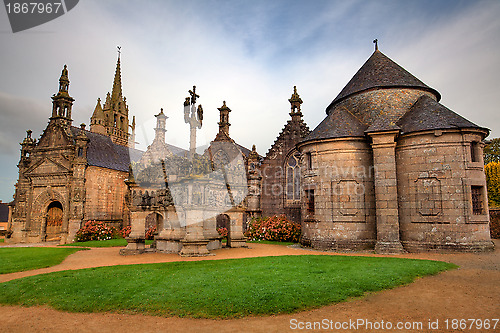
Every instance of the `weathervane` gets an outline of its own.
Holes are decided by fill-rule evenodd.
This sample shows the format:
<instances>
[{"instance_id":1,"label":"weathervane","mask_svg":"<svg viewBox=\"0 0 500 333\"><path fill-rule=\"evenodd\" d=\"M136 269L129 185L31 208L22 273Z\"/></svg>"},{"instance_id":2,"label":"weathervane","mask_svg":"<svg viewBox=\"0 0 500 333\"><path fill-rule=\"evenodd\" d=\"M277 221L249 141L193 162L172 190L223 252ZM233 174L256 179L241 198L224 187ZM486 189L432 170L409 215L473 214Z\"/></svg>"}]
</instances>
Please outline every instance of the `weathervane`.
<instances>
[{"instance_id":1,"label":"weathervane","mask_svg":"<svg viewBox=\"0 0 500 333\"><path fill-rule=\"evenodd\" d=\"M117 46L118 52L117 50L118 54L118 57L120 57L121 53L121 46Z\"/></svg>"},{"instance_id":2,"label":"weathervane","mask_svg":"<svg viewBox=\"0 0 500 333\"><path fill-rule=\"evenodd\" d=\"M202 127L203 114L203 110L201 104L196 108L196 99L200 97L200 96L196 94L196 86L193 86L193 90L189 90L190 97L185 97L184 108L184 117L185 123L190 123L190 143L189 158L192 159L196 151L196 129Z\"/></svg>"}]
</instances>

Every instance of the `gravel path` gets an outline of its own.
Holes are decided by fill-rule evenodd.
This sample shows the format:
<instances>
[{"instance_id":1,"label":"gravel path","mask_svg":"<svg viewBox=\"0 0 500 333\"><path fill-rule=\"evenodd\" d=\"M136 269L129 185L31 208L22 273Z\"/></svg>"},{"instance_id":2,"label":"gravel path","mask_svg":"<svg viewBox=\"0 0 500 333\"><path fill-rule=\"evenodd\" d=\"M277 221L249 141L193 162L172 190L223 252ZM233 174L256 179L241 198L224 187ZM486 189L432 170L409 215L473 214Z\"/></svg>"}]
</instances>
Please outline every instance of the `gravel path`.
<instances>
[{"instance_id":1,"label":"gravel path","mask_svg":"<svg viewBox=\"0 0 500 333\"><path fill-rule=\"evenodd\" d=\"M454 319L500 319L500 241L495 240L496 248L494 252L478 254L404 254L395 257L416 258L447 261L460 265L459 269L420 279L409 285L368 295L364 297L314 310L287 315L226 320L216 320L154 317L150 316L103 313L88 314L60 312L45 306L28 308L9 306L0 306L0 332L211 332L284 332L311 331L299 329L318 322L333 330L317 329L313 331L358 332L446 332L461 331L452 328ZM119 256L117 248L96 248L75 253L59 265L44 269L0 275L0 282L31 275L63 270L115 265L162 262L205 260L267 256L311 254L322 255L337 255L336 253L313 251L276 245L250 244L250 248L217 250L215 256L200 258L184 258L171 254L145 254L137 256ZM495 329L467 329L463 332L500 332L500 322ZM395 329L398 323L417 326L401 330ZM434 325L438 324L438 329L429 328L429 320ZM392 330L386 329L392 324Z\"/></svg>"}]
</instances>

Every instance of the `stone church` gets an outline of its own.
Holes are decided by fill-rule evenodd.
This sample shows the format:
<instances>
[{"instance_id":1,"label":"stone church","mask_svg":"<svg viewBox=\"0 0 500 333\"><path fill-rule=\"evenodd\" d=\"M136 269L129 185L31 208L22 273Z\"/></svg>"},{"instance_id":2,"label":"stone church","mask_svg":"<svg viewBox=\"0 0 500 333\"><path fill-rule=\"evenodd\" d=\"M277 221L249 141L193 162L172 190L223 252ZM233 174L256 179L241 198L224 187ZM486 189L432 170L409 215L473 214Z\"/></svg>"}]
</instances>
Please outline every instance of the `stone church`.
<instances>
[{"instance_id":1,"label":"stone church","mask_svg":"<svg viewBox=\"0 0 500 333\"><path fill-rule=\"evenodd\" d=\"M482 152L483 141L490 131L470 122L439 103L441 97L438 91L428 86L386 56L376 47L374 52L326 109L326 118L312 132L302 118L302 101L295 86L290 100L290 118L264 157L236 143L229 135L229 108L225 103L218 109L220 114L219 131L209 147L196 163L215 169L232 161L244 167L246 180L246 196L236 202L234 198L240 185L231 186L223 173L228 195L223 201L229 202L227 218L237 217L244 227L252 217L284 214L302 226L302 243L315 248L352 250L373 249L381 253L430 250L482 251L492 249ZM170 193L181 178L165 172L181 163L188 152L165 143L165 113L158 113L155 139L146 152L135 151L135 120L129 125L129 111L121 87L120 63L118 59L112 91L102 105L99 98L91 120L90 131L72 126L71 109L74 99L68 95L69 82L67 67L62 70L58 93L53 96L53 110L47 127L38 141L32 138L30 130L22 143L19 173L10 225L12 242L34 242L55 239L70 243L82 222L93 219L117 225L129 225L134 219L136 239L142 238L147 214L157 214L158 237L165 251L182 251L181 238L190 234L173 222L182 214L176 207ZM140 175L161 179L165 186L142 191L134 178L133 166L160 163L160 174L147 169ZM211 215L209 223L193 233L209 235L202 247L216 249L215 219ZM213 183L196 200L211 200ZM202 119L202 109L198 108L199 127ZM191 104L186 97L185 107Z\"/></svg>"},{"instance_id":2,"label":"stone church","mask_svg":"<svg viewBox=\"0 0 500 333\"><path fill-rule=\"evenodd\" d=\"M128 133L135 130L135 120L129 126L129 111L125 98L122 94L120 60L118 58L112 92L108 93L103 106L99 98L91 120L90 132L83 124L79 127L72 126L72 108L74 100L69 94L68 68L64 66L59 81L58 93L52 96L52 113L47 126L39 140L32 138L30 129L21 145L21 157L18 165L19 176L14 197L10 224L11 242L34 242L58 240L62 243L71 242L84 220L99 220L117 226L127 222L127 208L125 201L127 187L124 181L128 176L130 162L136 160L141 156L140 152L129 148L129 142L133 144L134 136Z\"/></svg>"}]
</instances>

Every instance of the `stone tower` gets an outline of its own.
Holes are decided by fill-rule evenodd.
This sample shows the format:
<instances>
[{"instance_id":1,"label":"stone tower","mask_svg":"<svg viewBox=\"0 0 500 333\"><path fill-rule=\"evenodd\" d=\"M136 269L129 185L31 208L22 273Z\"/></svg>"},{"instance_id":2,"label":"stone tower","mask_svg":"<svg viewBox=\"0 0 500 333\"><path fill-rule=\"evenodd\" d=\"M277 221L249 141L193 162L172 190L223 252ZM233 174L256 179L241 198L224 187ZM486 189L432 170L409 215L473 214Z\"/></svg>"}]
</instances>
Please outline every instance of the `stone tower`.
<instances>
[{"instance_id":1,"label":"stone tower","mask_svg":"<svg viewBox=\"0 0 500 333\"><path fill-rule=\"evenodd\" d=\"M129 110L122 92L120 59L119 55L117 62L112 91L111 95L108 91L104 105L101 106L101 100L98 99L97 104L91 119L91 132L102 134L109 136L113 143L124 146L129 146L129 134L128 130L130 126L128 116Z\"/></svg>"},{"instance_id":2,"label":"stone tower","mask_svg":"<svg viewBox=\"0 0 500 333\"><path fill-rule=\"evenodd\" d=\"M491 250L493 245L490 239L485 177L483 167L481 143L489 131L467 120L439 103L441 97L438 91L428 86L378 50L377 45L374 52L326 109L327 116L297 147L303 157L302 182L303 193L302 242L318 248L345 249L367 248L382 253L399 253L405 251L478 251Z\"/></svg>"}]
</instances>

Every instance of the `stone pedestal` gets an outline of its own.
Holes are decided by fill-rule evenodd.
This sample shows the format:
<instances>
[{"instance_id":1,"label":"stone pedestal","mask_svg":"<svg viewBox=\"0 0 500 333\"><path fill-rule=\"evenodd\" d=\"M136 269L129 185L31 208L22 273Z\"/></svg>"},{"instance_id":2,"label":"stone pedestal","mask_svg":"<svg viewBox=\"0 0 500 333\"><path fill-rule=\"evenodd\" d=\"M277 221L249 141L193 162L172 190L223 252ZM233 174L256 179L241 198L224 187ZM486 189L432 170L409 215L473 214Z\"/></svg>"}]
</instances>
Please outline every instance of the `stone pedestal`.
<instances>
[{"instance_id":1,"label":"stone pedestal","mask_svg":"<svg viewBox=\"0 0 500 333\"><path fill-rule=\"evenodd\" d=\"M219 234L216 229L216 217L214 216L204 220L203 225L203 232L204 236L208 241L207 247L209 251L220 249L222 246L221 240L222 238ZM212 214L210 215L214 215L216 214Z\"/></svg>"},{"instance_id":2,"label":"stone pedestal","mask_svg":"<svg viewBox=\"0 0 500 333\"><path fill-rule=\"evenodd\" d=\"M180 253L181 256L204 256L209 255L209 251L207 247L209 240L204 237L203 218L203 211L200 209L189 208L191 209L186 209L186 233L185 237L181 240L182 246Z\"/></svg>"},{"instance_id":3,"label":"stone pedestal","mask_svg":"<svg viewBox=\"0 0 500 333\"><path fill-rule=\"evenodd\" d=\"M133 211L131 214L131 231L130 235L126 239L128 243L125 249L121 249L120 252L121 255L128 255L144 253L145 249L145 213L141 212Z\"/></svg>"},{"instance_id":4,"label":"stone pedestal","mask_svg":"<svg viewBox=\"0 0 500 333\"><path fill-rule=\"evenodd\" d=\"M182 244L181 240L185 237L185 232L182 228L177 228L173 229L163 230L156 238L156 247L157 251L165 253L179 253L182 248Z\"/></svg>"},{"instance_id":5,"label":"stone pedestal","mask_svg":"<svg viewBox=\"0 0 500 333\"><path fill-rule=\"evenodd\" d=\"M246 238L243 233L243 223L245 212L243 209L238 208L234 208L226 212L230 219L230 229L228 232L228 240L227 245L232 248L243 247L247 247L246 242Z\"/></svg>"},{"instance_id":6,"label":"stone pedestal","mask_svg":"<svg viewBox=\"0 0 500 333\"><path fill-rule=\"evenodd\" d=\"M373 156L375 172L374 180L375 188L376 213L377 233L377 242L375 247L376 253L389 253L395 254L404 252L400 239L399 232L399 217L395 151L396 144L395 140L400 130L370 133L372 140Z\"/></svg>"},{"instance_id":7,"label":"stone pedestal","mask_svg":"<svg viewBox=\"0 0 500 333\"><path fill-rule=\"evenodd\" d=\"M163 224L163 228L155 238L156 242L156 249L158 252L169 253L178 253L182 250L182 245L181 240L185 237L186 233L185 228L181 227L175 210L172 206L167 209L166 213L166 218Z\"/></svg>"},{"instance_id":8,"label":"stone pedestal","mask_svg":"<svg viewBox=\"0 0 500 333\"><path fill-rule=\"evenodd\" d=\"M132 255L144 253L145 249L145 239L142 237L133 238L131 237L127 237L126 239L128 243L125 249L121 249L120 252L121 255Z\"/></svg>"}]
</instances>

